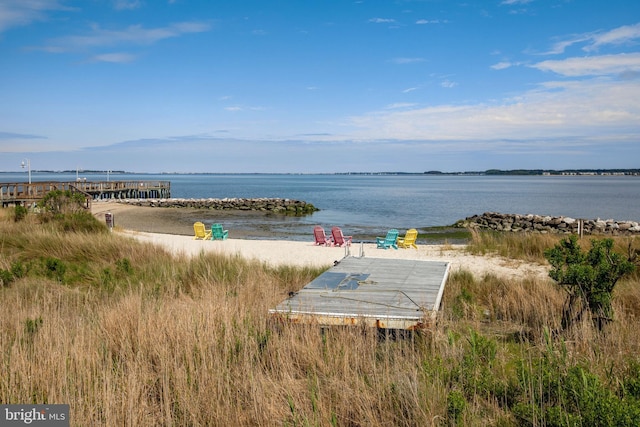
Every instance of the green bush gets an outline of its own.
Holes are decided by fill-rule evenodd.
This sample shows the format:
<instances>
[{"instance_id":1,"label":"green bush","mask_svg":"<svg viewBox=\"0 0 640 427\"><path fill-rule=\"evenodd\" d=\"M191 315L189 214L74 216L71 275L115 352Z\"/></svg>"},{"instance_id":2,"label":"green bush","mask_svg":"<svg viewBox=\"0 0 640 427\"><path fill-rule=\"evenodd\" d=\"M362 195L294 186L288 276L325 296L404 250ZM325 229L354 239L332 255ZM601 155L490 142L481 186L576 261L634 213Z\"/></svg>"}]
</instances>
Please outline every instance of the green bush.
<instances>
[{"instance_id":1,"label":"green bush","mask_svg":"<svg viewBox=\"0 0 640 427\"><path fill-rule=\"evenodd\" d=\"M10 271L2 269L0 269L0 287L5 287L10 285L10 283L14 281L14 276Z\"/></svg>"},{"instance_id":2,"label":"green bush","mask_svg":"<svg viewBox=\"0 0 640 427\"><path fill-rule=\"evenodd\" d=\"M640 401L630 393L624 391L634 389L640 382L640 369L633 364L620 385L613 379L606 384L586 366L571 363L564 343L554 344L546 333L546 348L541 354L528 360L523 359L519 361L517 372L519 383L515 394L519 397L511 406L512 413L519 421L521 425L572 426L640 426Z\"/></svg>"},{"instance_id":3,"label":"green bush","mask_svg":"<svg viewBox=\"0 0 640 427\"><path fill-rule=\"evenodd\" d=\"M55 218L55 222L62 231L67 232L105 233L108 231L102 222L101 224L90 212L82 210L84 211L79 211L56 216Z\"/></svg>"},{"instance_id":4,"label":"green bush","mask_svg":"<svg viewBox=\"0 0 640 427\"><path fill-rule=\"evenodd\" d=\"M47 277L63 282L65 271L66 273L66 267L63 261L56 258L49 257L44 260L46 271Z\"/></svg>"},{"instance_id":5,"label":"green bush","mask_svg":"<svg viewBox=\"0 0 640 427\"><path fill-rule=\"evenodd\" d=\"M55 190L47 193L38 204L44 213L52 214L53 215L83 211L86 203L86 197L83 193L73 192L69 190L61 191L63 190Z\"/></svg>"},{"instance_id":6,"label":"green bush","mask_svg":"<svg viewBox=\"0 0 640 427\"><path fill-rule=\"evenodd\" d=\"M577 236L573 235L545 251L545 256L550 263L552 268L549 274L567 293L567 300L563 309L562 329L567 329L581 320L586 312L590 312L595 325L600 329L612 319L613 311L611 303L613 290L618 280L635 269L635 265L628 260L613 251L613 239L591 240L591 249L587 252L583 252L578 242Z\"/></svg>"},{"instance_id":7,"label":"green bush","mask_svg":"<svg viewBox=\"0 0 640 427\"><path fill-rule=\"evenodd\" d=\"M14 218L15 222L17 222L21 221L27 217L28 212L27 208L22 205L16 205L14 209Z\"/></svg>"},{"instance_id":8,"label":"green bush","mask_svg":"<svg viewBox=\"0 0 640 427\"><path fill-rule=\"evenodd\" d=\"M449 424L454 425L458 425L462 418L463 413L466 407L466 401L463 393L457 390L454 390L448 393L447 400L447 415Z\"/></svg>"},{"instance_id":9,"label":"green bush","mask_svg":"<svg viewBox=\"0 0 640 427\"><path fill-rule=\"evenodd\" d=\"M16 261L11 264L11 273L15 278L19 278L24 277L26 270L26 269L22 262L18 261Z\"/></svg>"}]
</instances>

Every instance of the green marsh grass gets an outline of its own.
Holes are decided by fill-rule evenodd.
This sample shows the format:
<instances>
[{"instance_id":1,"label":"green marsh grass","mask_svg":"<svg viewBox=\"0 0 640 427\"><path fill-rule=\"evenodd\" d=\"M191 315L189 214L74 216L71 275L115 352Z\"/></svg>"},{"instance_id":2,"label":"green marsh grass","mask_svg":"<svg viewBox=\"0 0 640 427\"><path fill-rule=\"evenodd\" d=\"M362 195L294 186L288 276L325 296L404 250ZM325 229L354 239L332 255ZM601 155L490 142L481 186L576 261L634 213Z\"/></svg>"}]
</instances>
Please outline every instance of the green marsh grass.
<instances>
[{"instance_id":1,"label":"green marsh grass","mask_svg":"<svg viewBox=\"0 0 640 427\"><path fill-rule=\"evenodd\" d=\"M617 318L604 334L597 333L587 322L566 336L552 336L561 314L563 295L551 281L507 280L491 275L477 277L465 270L452 272L445 291L441 313L434 329L400 339L381 339L375 331L357 327L322 330L315 325L273 324L267 311L320 274L324 269L268 266L236 256L202 255L191 258L171 255L162 249L106 232L63 231L50 221L42 225L32 213L17 223L6 210L0 210L0 270L10 272L12 280L0 289L0 403L69 403L72 425L220 425L337 426L570 425L632 425L640 419L640 338L637 333L640 311L640 284L634 275L619 285L614 302ZM505 245L517 257L529 257L551 241L503 242L492 236L487 254ZM47 259L50 266L65 265L62 274L47 274Z\"/></svg>"}]
</instances>

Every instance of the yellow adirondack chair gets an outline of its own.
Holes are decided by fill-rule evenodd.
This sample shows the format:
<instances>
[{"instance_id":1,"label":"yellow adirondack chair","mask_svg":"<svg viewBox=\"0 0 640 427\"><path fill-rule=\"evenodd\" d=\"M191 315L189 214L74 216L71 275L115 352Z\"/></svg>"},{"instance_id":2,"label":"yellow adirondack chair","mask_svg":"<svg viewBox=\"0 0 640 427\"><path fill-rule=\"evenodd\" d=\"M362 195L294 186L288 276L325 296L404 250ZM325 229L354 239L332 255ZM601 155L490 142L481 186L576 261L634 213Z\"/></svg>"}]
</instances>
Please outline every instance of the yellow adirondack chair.
<instances>
[{"instance_id":1,"label":"yellow adirondack chair","mask_svg":"<svg viewBox=\"0 0 640 427\"><path fill-rule=\"evenodd\" d=\"M201 222L195 222L194 225L194 234L195 234L193 239L196 240L198 239L207 240L211 239L211 231L207 231L205 225Z\"/></svg>"},{"instance_id":2,"label":"yellow adirondack chair","mask_svg":"<svg viewBox=\"0 0 640 427\"><path fill-rule=\"evenodd\" d=\"M416 241L418 236L418 231L415 229L409 229L405 236L397 239L397 245L402 248L409 248L413 247L413 248L417 249Z\"/></svg>"}]
</instances>

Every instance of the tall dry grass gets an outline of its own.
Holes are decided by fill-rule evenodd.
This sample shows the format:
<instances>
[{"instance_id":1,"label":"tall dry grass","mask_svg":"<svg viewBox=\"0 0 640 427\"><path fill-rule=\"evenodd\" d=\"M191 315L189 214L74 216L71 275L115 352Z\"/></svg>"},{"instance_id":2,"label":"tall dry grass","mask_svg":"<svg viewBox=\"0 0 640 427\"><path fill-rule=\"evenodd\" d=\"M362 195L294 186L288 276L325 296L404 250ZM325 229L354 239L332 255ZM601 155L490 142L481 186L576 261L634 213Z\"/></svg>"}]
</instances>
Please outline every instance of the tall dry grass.
<instances>
[{"instance_id":1,"label":"tall dry grass","mask_svg":"<svg viewBox=\"0 0 640 427\"><path fill-rule=\"evenodd\" d=\"M434 330L397 340L381 340L375 331L361 328L325 329L314 326L272 323L267 311L323 271L290 267L273 268L237 257L203 255L193 258L174 257L160 249L111 234L63 233L30 217L30 223L14 223L5 211L0 219L0 269L11 270L20 265L24 274L0 290L0 403L70 403L72 425L369 425L518 425L522 422L510 399L535 399L522 390L535 389L534 382L519 384L517 365L533 365L549 347L544 331L556 328L564 295L550 282L504 280L495 276L476 277L464 270L452 274L447 285L441 315ZM619 317L606 335L599 335L587 325L554 342L551 351L566 348L566 365L587 364L602 378L612 381L628 377L640 343L637 334L640 296L636 280L623 283L615 304Z\"/></svg>"},{"instance_id":2,"label":"tall dry grass","mask_svg":"<svg viewBox=\"0 0 640 427\"><path fill-rule=\"evenodd\" d=\"M536 263L545 263L544 252L546 249L552 247L561 240L563 236L555 234L521 233L511 232L506 233L487 231L480 231L476 229L471 229L471 238L466 248L470 253L478 255L495 254L505 257L523 260Z\"/></svg>"}]
</instances>

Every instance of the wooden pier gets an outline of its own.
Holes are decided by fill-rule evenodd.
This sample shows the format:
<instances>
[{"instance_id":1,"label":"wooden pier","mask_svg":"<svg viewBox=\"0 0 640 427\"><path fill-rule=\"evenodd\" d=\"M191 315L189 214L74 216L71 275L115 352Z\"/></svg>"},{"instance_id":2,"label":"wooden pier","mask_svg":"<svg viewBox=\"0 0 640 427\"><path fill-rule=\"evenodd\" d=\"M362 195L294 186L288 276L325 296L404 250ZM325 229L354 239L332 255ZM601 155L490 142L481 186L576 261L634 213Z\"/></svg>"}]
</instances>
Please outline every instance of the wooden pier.
<instances>
[{"instance_id":1,"label":"wooden pier","mask_svg":"<svg viewBox=\"0 0 640 427\"><path fill-rule=\"evenodd\" d=\"M269 311L272 317L285 321L314 324L321 326L352 325L364 325L381 329L412 330L426 329L433 326L441 301L450 266L449 262L355 257L347 256L336 265L315 279L298 292Z\"/></svg>"},{"instance_id":2,"label":"wooden pier","mask_svg":"<svg viewBox=\"0 0 640 427\"><path fill-rule=\"evenodd\" d=\"M62 182L0 183L0 203L2 207L13 205L30 205L39 201L49 192L54 190L79 192L85 194L89 200L110 199L125 199L136 198L140 199L151 198L170 198L170 181L76 181L74 182Z\"/></svg>"}]
</instances>

